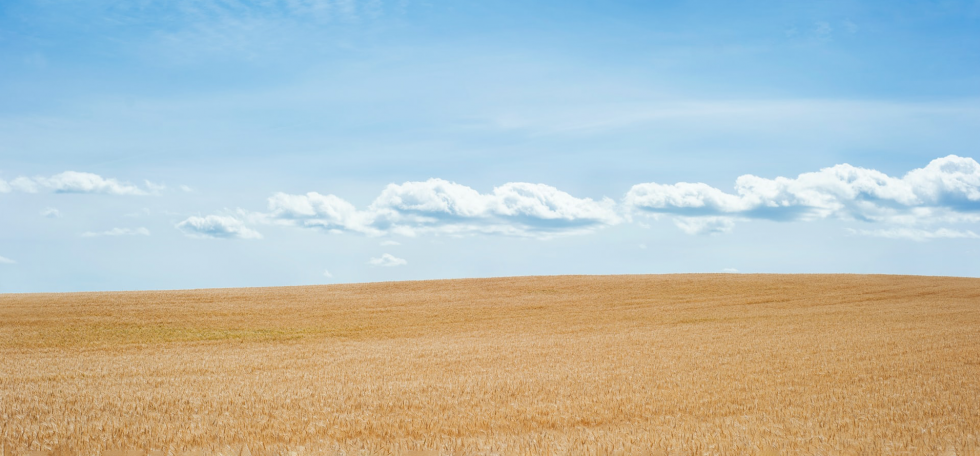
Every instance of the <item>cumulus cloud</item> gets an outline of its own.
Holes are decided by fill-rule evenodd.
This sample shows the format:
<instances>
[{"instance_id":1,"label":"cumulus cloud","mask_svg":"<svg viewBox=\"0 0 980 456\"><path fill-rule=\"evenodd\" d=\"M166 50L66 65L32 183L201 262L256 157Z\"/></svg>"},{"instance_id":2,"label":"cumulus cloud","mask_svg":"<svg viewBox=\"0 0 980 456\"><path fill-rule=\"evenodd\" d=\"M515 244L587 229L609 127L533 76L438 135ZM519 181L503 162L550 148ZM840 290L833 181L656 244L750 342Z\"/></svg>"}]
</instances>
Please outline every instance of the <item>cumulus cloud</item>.
<instances>
[{"instance_id":1,"label":"cumulus cloud","mask_svg":"<svg viewBox=\"0 0 980 456\"><path fill-rule=\"evenodd\" d=\"M386 253L381 256L376 258L371 258L368 263L375 266L392 267L399 266L407 264L407 261L404 259L398 258L390 254Z\"/></svg>"},{"instance_id":2,"label":"cumulus cloud","mask_svg":"<svg viewBox=\"0 0 980 456\"><path fill-rule=\"evenodd\" d=\"M918 241L924 241L934 239L978 239L980 236L974 232L969 230L956 230L943 228L935 230L926 230L925 229L901 228L896 228L869 230L858 230L852 229L848 230L853 234L894 239L906 239Z\"/></svg>"},{"instance_id":3,"label":"cumulus cloud","mask_svg":"<svg viewBox=\"0 0 980 456\"><path fill-rule=\"evenodd\" d=\"M269 217L280 222L311 228L320 228L328 231L339 232L348 231L369 234L381 234L380 230L372 226L376 214L356 210L354 205L334 195L323 195L316 192L310 192L303 195L293 195L282 193L278 193L268 199L269 211Z\"/></svg>"},{"instance_id":4,"label":"cumulus cloud","mask_svg":"<svg viewBox=\"0 0 980 456\"><path fill-rule=\"evenodd\" d=\"M0 192L17 191L27 193L36 193L42 190L48 190L57 193L96 193L118 195L145 195L161 191L166 187L146 181L146 189L111 178L105 178L96 174L84 172L68 171L48 177L18 177L9 182L0 181Z\"/></svg>"},{"instance_id":5,"label":"cumulus cloud","mask_svg":"<svg viewBox=\"0 0 980 456\"><path fill-rule=\"evenodd\" d=\"M392 233L410 236L427 233L461 235L478 233L541 237L586 232L621 222L615 202L609 199L595 201L589 198L577 198L548 185L524 183L508 183L495 188L491 193L483 194L467 186L440 179L389 184L367 208L360 210L350 203L334 195L324 195L314 192L298 195L279 193L270 198L268 219L276 222L335 232L353 232L371 235Z\"/></svg>"},{"instance_id":6,"label":"cumulus cloud","mask_svg":"<svg viewBox=\"0 0 980 456\"><path fill-rule=\"evenodd\" d=\"M249 228L240 220L231 216L209 215L204 217L192 216L177 224L176 227L190 237L205 238L232 239L261 239L263 235Z\"/></svg>"},{"instance_id":7,"label":"cumulus cloud","mask_svg":"<svg viewBox=\"0 0 980 456\"><path fill-rule=\"evenodd\" d=\"M925 167L913 170L902 177L891 177L879 171L842 164L790 178L780 177L769 179L751 175L744 175L736 179L734 193L729 193L706 184L684 182L673 184L644 183L633 186L624 198L624 206L629 213L670 214L678 216L677 225L686 232L696 234L729 231L736 220L759 219L782 221L803 221L827 218L905 224L945 221L976 220L980 205L980 166L975 159L951 155L933 160Z\"/></svg>"},{"instance_id":8,"label":"cumulus cloud","mask_svg":"<svg viewBox=\"0 0 980 456\"><path fill-rule=\"evenodd\" d=\"M922 239L969 237L961 231L936 229L938 224L980 223L980 165L974 159L952 155L935 160L898 178L876 170L841 164L792 177L765 178L753 175L738 176L731 192L703 183L680 182L675 184L643 183L632 186L619 204L610 199L579 198L548 185L516 182L503 184L486 193L454 182L436 178L387 185L369 205L360 208L336 195L313 192L302 194L277 193L268 198L267 212L238 211L235 217L222 216L192 217L177 225L187 234L200 237L259 238L259 234L246 226L257 224L278 224L321 230L333 233L355 233L372 236L414 236L430 234L457 236L480 234L542 238L587 233L628 221L647 228L647 223L668 216L681 231L694 235L713 235L731 232L737 223L751 220L790 221L812 221L830 218L878 225L879 230L860 234ZM383 241L381 246L398 245L396 241Z\"/></svg>"},{"instance_id":9,"label":"cumulus cloud","mask_svg":"<svg viewBox=\"0 0 980 456\"><path fill-rule=\"evenodd\" d=\"M10 259L2 256L0 256L0 264L16 264L16 261Z\"/></svg>"},{"instance_id":10,"label":"cumulus cloud","mask_svg":"<svg viewBox=\"0 0 980 456\"><path fill-rule=\"evenodd\" d=\"M148 229L143 227L133 229L129 228L114 228L106 231L98 232L86 232L81 235L84 237L114 236L134 236L136 235L145 236L151 235Z\"/></svg>"}]
</instances>

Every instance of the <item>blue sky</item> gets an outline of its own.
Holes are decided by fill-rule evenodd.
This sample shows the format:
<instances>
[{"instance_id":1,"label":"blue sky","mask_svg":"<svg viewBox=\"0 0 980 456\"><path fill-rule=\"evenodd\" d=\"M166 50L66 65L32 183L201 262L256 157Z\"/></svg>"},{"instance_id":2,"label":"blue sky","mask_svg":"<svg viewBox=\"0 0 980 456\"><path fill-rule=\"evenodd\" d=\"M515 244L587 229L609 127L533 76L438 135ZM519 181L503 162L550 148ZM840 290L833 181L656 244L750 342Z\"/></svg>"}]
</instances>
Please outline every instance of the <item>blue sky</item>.
<instances>
[{"instance_id":1,"label":"blue sky","mask_svg":"<svg viewBox=\"0 0 980 456\"><path fill-rule=\"evenodd\" d=\"M709 272L835 272L980 276L980 2L635 2L315 1L13 1L0 2L0 292L20 292L261 286L514 275Z\"/></svg>"}]
</instances>

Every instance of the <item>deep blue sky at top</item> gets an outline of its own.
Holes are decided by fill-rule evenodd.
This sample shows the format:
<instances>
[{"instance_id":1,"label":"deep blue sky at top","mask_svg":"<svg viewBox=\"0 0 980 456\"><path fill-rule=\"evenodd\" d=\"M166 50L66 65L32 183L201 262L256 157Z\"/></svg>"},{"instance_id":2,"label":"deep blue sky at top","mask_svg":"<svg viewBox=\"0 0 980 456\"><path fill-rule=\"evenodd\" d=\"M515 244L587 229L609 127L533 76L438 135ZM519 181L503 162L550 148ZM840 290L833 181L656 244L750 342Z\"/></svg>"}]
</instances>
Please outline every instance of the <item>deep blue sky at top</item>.
<instances>
[{"instance_id":1,"label":"deep blue sky at top","mask_svg":"<svg viewBox=\"0 0 980 456\"><path fill-rule=\"evenodd\" d=\"M897 177L948 154L977 158L980 132L980 1L679 2L513 1L25 1L0 2L0 180L79 171L145 187L144 180L167 188L142 196L15 191L0 195L0 289L16 291L264 285L520 274L722 271L870 272L980 275L974 260L976 223L961 217L943 226L963 235L938 235L939 221L901 227L832 217L816 222L757 221L693 235L680 232L666 219L617 223L582 234L545 239L485 234L424 234L403 238L310 230L253 217L275 192L333 194L365 209L387 184L441 178L486 193L508 182L543 183L580 198L621 200L634 184L702 182L730 193L737 176L792 177L846 162ZM263 235L263 239L189 237L174 226L192 216L233 215ZM368 261L385 253L407 260L405 265L379 266ZM143 229L151 234L97 235L115 228ZM400 244L380 246L389 237ZM55 208L58 216L38 215Z\"/></svg>"}]
</instances>

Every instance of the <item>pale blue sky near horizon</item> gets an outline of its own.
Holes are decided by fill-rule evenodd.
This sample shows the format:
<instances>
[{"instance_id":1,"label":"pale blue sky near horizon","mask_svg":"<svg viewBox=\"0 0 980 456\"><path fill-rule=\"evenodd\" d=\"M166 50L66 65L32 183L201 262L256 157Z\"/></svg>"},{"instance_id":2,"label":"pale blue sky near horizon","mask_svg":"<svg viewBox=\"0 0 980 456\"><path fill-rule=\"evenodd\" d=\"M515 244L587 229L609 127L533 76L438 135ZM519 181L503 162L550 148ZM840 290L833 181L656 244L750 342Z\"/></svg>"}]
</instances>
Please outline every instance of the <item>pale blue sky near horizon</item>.
<instances>
[{"instance_id":1,"label":"pale blue sky near horizon","mask_svg":"<svg viewBox=\"0 0 980 456\"><path fill-rule=\"evenodd\" d=\"M354 0L46 1L11 0L0 6L0 293L261 286L522 275L711 272L885 273L980 277L980 9L980 1L681 2L588 1L480 2Z\"/></svg>"}]
</instances>

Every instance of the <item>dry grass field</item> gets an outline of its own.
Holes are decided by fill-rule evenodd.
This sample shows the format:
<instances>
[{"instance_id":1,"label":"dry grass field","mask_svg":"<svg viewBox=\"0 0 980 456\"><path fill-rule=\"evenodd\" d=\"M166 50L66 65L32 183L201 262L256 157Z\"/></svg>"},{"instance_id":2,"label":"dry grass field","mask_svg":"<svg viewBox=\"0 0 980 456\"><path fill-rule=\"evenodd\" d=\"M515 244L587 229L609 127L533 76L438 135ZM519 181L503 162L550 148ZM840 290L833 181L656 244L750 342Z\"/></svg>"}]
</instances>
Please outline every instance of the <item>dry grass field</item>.
<instances>
[{"instance_id":1,"label":"dry grass field","mask_svg":"<svg viewBox=\"0 0 980 456\"><path fill-rule=\"evenodd\" d=\"M0 295L0 454L106 454L160 454L437 454L446 455L783 454L895 454L976 455L980 439L980 280L960 278L838 275L706 275L530 277L300 287L142 292Z\"/></svg>"}]
</instances>

